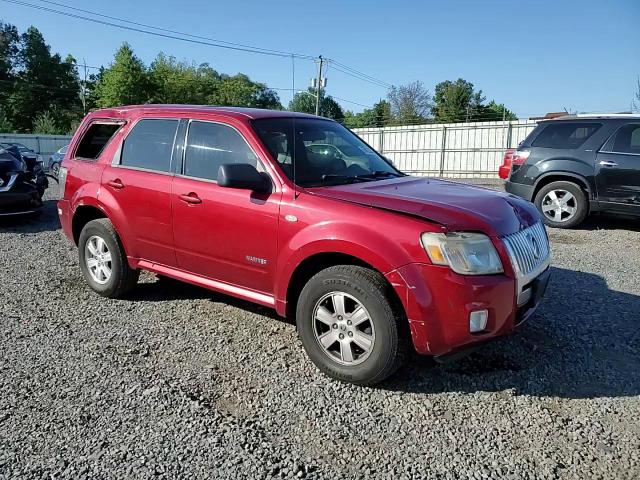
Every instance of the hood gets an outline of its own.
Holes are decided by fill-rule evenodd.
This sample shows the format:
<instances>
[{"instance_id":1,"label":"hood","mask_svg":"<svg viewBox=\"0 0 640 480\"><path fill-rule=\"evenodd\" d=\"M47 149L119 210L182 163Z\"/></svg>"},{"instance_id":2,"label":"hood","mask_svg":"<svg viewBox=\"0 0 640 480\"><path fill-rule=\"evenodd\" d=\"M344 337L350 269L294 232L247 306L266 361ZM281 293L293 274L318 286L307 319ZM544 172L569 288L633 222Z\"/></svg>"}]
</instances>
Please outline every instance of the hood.
<instances>
[{"instance_id":1,"label":"hood","mask_svg":"<svg viewBox=\"0 0 640 480\"><path fill-rule=\"evenodd\" d=\"M25 168L24 164L21 160L17 159L12 155L5 150L0 149L0 177L3 177L7 175L11 172L22 172Z\"/></svg>"},{"instance_id":2,"label":"hood","mask_svg":"<svg viewBox=\"0 0 640 480\"><path fill-rule=\"evenodd\" d=\"M449 231L460 230L478 231L495 236L503 236L516 232L533 224L540 220L540 216L536 208L529 202L510 194L472 185L429 178L409 177L402 177L393 179L336 186L318 187L307 189L312 194L420 217L444 225Z\"/></svg>"}]
</instances>

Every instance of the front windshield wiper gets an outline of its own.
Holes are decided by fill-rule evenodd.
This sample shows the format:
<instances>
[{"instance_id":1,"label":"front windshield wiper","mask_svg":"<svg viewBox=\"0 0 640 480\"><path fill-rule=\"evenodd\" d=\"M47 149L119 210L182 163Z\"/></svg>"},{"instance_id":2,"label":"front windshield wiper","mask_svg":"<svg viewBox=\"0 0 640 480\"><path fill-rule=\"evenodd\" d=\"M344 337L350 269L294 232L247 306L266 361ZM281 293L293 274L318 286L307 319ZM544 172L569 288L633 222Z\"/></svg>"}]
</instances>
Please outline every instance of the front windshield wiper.
<instances>
[{"instance_id":1,"label":"front windshield wiper","mask_svg":"<svg viewBox=\"0 0 640 480\"><path fill-rule=\"evenodd\" d=\"M357 177L359 178L370 179L374 179L386 177L397 177L401 176L400 174L393 172L385 171L381 170L377 170L367 174L358 175Z\"/></svg>"},{"instance_id":2,"label":"front windshield wiper","mask_svg":"<svg viewBox=\"0 0 640 480\"><path fill-rule=\"evenodd\" d=\"M323 181L338 181L348 183L353 183L362 181L366 181L366 179L359 176L355 176L335 174L325 174L321 177Z\"/></svg>"}]
</instances>

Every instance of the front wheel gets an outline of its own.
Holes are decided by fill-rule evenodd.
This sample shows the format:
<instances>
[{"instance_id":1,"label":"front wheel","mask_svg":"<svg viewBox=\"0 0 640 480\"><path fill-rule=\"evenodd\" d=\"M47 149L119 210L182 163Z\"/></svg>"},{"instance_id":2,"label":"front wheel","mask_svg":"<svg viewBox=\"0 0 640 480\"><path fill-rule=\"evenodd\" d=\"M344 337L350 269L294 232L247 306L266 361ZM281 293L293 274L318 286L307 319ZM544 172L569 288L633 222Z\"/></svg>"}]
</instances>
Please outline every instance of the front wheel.
<instances>
[{"instance_id":1,"label":"front wheel","mask_svg":"<svg viewBox=\"0 0 640 480\"><path fill-rule=\"evenodd\" d=\"M543 216L544 223L550 227L561 228L572 228L578 226L586 217L588 213L588 201L586 196L582 189L574 183L565 181L557 181L544 186L535 196L534 203Z\"/></svg>"},{"instance_id":2,"label":"front wheel","mask_svg":"<svg viewBox=\"0 0 640 480\"><path fill-rule=\"evenodd\" d=\"M390 287L380 274L369 269L357 266L341 265L323 270L310 279L303 289L297 304L296 321L300 338L309 357L322 372L335 379L360 385L371 385L381 382L397 370L403 361L406 350L406 338L402 334L399 323L403 318L400 310L395 304Z\"/></svg>"},{"instance_id":3,"label":"front wheel","mask_svg":"<svg viewBox=\"0 0 640 480\"><path fill-rule=\"evenodd\" d=\"M118 298L123 296L135 287L140 271L132 269L129 265L122 245L110 220L102 218L88 222L81 231L78 244L79 257L81 269L87 282L92 289L102 296L110 298Z\"/></svg>"}]
</instances>

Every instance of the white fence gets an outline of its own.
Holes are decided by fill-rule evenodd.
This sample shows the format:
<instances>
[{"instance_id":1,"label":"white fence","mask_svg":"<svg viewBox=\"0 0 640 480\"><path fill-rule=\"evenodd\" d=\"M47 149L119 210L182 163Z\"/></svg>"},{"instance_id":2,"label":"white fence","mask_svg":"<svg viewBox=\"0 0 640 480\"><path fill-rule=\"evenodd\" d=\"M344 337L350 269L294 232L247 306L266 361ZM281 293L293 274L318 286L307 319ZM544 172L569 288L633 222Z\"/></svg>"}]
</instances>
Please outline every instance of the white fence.
<instances>
[{"instance_id":1,"label":"white fence","mask_svg":"<svg viewBox=\"0 0 640 480\"><path fill-rule=\"evenodd\" d=\"M354 129L354 131L370 145L393 162L402 171L413 175L461 178L497 178L497 171L502 162L504 151L508 148L516 147L538 124L530 121L513 121L511 122L487 122L444 124L433 124L410 126Z\"/></svg>"},{"instance_id":2,"label":"white fence","mask_svg":"<svg viewBox=\"0 0 640 480\"><path fill-rule=\"evenodd\" d=\"M0 133L0 143L5 142L15 142L23 144L37 153L43 155L47 155L55 152L62 147L69 144L72 136L56 135L23 134Z\"/></svg>"}]
</instances>

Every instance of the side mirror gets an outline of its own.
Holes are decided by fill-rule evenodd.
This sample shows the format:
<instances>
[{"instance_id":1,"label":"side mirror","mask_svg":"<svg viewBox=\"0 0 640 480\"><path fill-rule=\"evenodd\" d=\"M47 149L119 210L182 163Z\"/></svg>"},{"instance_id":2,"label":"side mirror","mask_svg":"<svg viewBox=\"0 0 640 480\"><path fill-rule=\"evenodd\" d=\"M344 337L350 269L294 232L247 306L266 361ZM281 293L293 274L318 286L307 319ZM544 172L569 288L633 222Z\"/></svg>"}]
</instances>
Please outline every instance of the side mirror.
<instances>
[{"instance_id":1,"label":"side mirror","mask_svg":"<svg viewBox=\"0 0 640 480\"><path fill-rule=\"evenodd\" d=\"M266 174L261 174L253 165L237 163L239 164L224 164L219 167L217 181L219 186L223 187L241 189L246 189L260 193L266 193L271 191L271 182Z\"/></svg>"}]
</instances>

